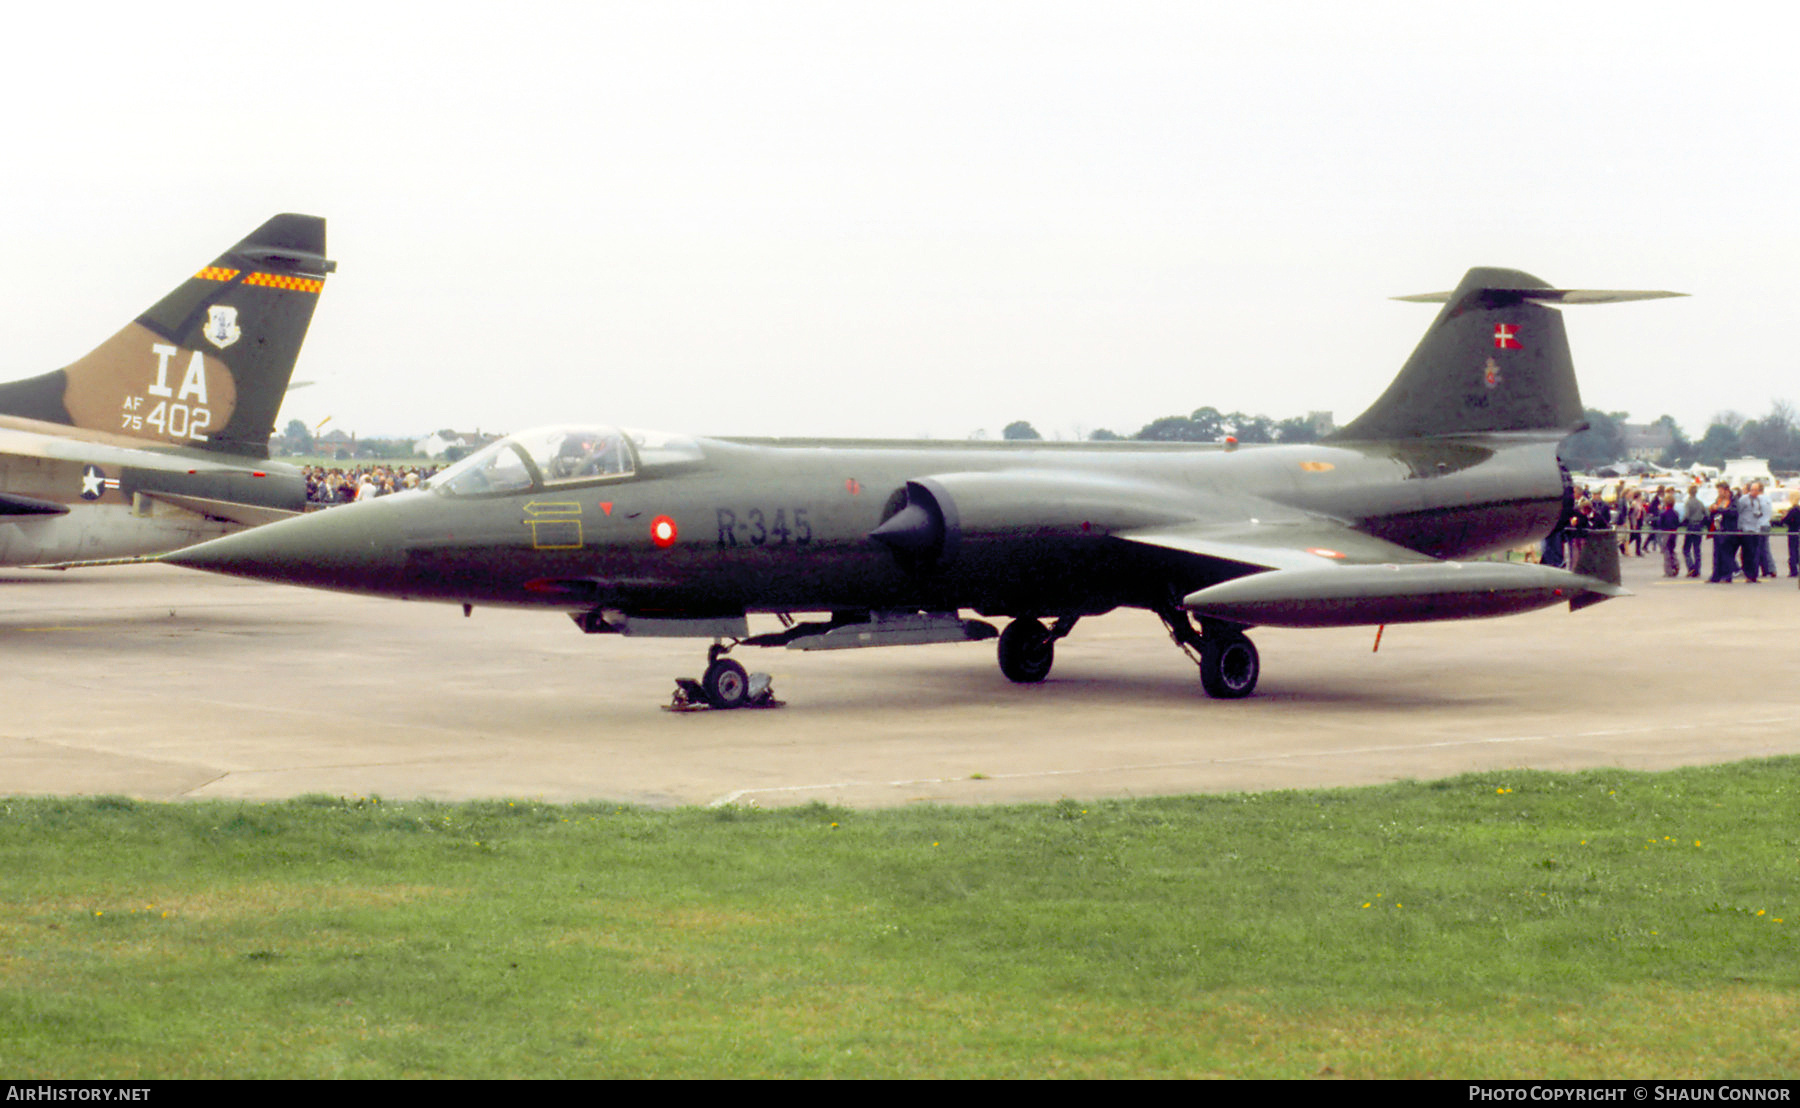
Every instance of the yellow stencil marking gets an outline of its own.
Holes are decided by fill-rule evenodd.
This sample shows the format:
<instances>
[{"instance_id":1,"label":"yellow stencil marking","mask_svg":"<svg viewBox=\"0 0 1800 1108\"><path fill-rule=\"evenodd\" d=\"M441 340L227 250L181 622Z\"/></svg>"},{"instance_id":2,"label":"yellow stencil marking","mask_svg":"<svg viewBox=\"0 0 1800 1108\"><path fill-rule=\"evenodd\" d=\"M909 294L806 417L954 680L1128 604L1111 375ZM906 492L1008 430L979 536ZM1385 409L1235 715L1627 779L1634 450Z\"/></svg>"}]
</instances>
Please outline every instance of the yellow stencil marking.
<instances>
[{"instance_id":1,"label":"yellow stencil marking","mask_svg":"<svg viewBox=\"0 0 1800 1108\"><path fill-rule=\"evenodd\" d=\"M580 502L549 502L531 501L524 506L529 518L523 521L532 531L532 545L534 550L557 550L580 549L584 545Z\"/></svg>"}]
</instances>

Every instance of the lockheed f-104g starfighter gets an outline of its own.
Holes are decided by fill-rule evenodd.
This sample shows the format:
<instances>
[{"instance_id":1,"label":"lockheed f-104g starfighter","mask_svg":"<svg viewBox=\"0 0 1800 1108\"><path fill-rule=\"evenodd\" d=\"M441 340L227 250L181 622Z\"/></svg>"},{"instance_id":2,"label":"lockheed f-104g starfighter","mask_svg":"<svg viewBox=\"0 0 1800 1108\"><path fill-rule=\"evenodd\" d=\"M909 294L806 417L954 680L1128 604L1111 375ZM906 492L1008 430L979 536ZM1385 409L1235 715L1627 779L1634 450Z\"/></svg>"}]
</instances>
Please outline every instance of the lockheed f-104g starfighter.
<instances>
[{"instance_id":1,"label":"lockheed f-104g starfighter","mask_svg":"<svg viewBox=\"0 0 1800 1108\"><path fill-rule=\"evenodd\" d=\"M1256 626L1320 627L1498 616L1567 602L1573 610L1623 593L1611 542L1587 543L1573 570L1481 558L1541 539L1559 522L1570 488L1556 448L1584 417L1559 306L1645 299L1676 293L1556 289L1520 271L1472 269L1453 292L1403 298L1444 304L1418 347L1374 406L1321 442L1304 445L897 443L688 437L585 423L515 434L443 471L423 489L260 528L178 552L165 560L218 572L398 598L563 610L586 632L712 638L704 678L687 684L713 707L737 707L757 698L747 673L727 652L745 645L817 649L997 639L1000 670L1014 682L1041 682L1051 670L1055 645L1085 617L1125 606L1154 612L1197 663L1207 693L1242 698L1257 687L1261 661L1245 631ZM781 629L750 634L751 613L778 615Z\"/></svg>"}]
</instances>

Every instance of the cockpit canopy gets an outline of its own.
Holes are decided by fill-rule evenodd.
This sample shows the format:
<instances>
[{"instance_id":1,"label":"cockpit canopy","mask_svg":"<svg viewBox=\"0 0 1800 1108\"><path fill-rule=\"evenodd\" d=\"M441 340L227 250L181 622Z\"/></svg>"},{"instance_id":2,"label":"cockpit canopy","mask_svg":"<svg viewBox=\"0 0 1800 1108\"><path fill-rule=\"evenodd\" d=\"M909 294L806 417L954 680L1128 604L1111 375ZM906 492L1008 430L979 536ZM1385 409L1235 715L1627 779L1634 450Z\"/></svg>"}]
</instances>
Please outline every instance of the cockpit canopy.
<instances>
[{"instance_id":1,"label":"cockpit canopy","mask_svg":"<svg viewBox=\"0 0 1800 1108\"><path fill-rule=\"evenodd\" d=\"M642 468L682 461L698 461L703 455L695 440L653 432L629 430L600 425L544 427L509 436L494 443L436 475L427 486L433 490L456 496L489 495L632 477Z\"/></svg>"}]
</instances>

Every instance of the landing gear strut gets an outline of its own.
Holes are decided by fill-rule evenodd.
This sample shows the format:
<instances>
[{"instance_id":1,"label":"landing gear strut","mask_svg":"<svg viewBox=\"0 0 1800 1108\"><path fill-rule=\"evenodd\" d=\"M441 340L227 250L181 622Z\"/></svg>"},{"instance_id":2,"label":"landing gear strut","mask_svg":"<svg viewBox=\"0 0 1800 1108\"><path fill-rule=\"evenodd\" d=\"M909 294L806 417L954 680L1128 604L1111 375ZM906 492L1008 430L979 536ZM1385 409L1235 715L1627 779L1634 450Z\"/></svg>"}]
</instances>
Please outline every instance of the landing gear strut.
<instances>
[{"instance_id":1,"label":"landing gear strut","mask_svg":"<svg viewBox=\"0 0 1800 1108\"><path fill-rule=\"evenodd\" d=\"M1255 689L1260 673L1260 658L1255 646L1243 635L1243 628L1216 620L1202 619L1198 631L1186 611L1178 608L1169 608L1158 611L1173 638L1199 666L1202 686L1213 698L1236 699L1249 696Z\"/></svg>"},{"instance_id":2,"label":"landing gear strut","mask_svg":"<svg viewBox=\"0 0 1800 1108\"><path fill-rule=\"evenodd\" d=\"M731 648L722 643L714 643L708 650L708 665L700 681L684 678L676 679L677 689L668 708L673 711L692 711L704 708L727 709L746 707L780 707L784 703L775 699L769 677L765 674L749 674L741 664L723 655Z\"/></svg>"},{"instance_id":3,"label":"landing gear strut","mask_svg":"<svg viewBox=\"0 0 1800 1108\"><path fill-rule=\"evenodd\" d=\"M1036 618L1016 618L1000 634L998 644L998 661L1003 674L1012 682L1025 684L1038 683L1046 678L1054 662L1054 643L1072 630L1078 617L1066 616L1058 619L1053 627L1047 628Z\"/></svg>"}]
</instances>

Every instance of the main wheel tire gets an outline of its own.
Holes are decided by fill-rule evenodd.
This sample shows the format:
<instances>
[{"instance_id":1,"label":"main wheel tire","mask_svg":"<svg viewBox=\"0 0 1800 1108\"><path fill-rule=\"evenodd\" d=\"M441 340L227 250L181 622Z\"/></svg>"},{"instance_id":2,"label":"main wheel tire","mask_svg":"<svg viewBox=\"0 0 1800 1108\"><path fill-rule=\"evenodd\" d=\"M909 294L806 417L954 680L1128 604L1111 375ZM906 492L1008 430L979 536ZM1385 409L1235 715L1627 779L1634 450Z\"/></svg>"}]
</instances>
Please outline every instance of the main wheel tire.
<instances>
[{"instance_id":1,"label":"main wheel tire","mask_svg":"<svg viewBox=\"0 0 1800 1108\"><path fill-rule=\"evenodd\" d=\"M749 687L748 675L741 665L727 657L713 661L706 671L702 681L702 688L707 700L714 708L725 709L740 707L747 702Z\"/></svg>"},{"instance_id":2,"label":"main wheel tire","mask_svg":"<svg viewBox=\"0 0 1800 1108\"><path fill-rule=\"evenodd\" d=\"M1259 654L1253 644L1241 635L1206 636L1202 646L1201 677L1204 690L1214 698L1234 699L1246 697L1254 691L1260 674Z\"/></svg>"},{"instance_id":3,"label":"main wheel tire","mask_svg":"<svg viewBox=\"0 0 1800 1108\"><path fill-rule=\"evenodd\" d=\"M1038 683L1046 678L1054 663L1054 642L1050 637L1050 632L1036 619L1022 618L1012 621L1002 632L998 641L998 661L1003 674L1014 683Z\"/></svg>"}]
</instances>

